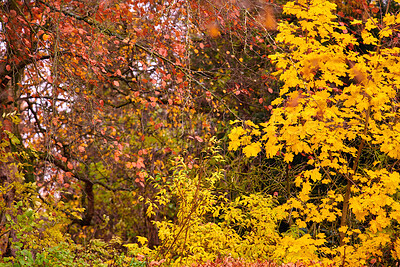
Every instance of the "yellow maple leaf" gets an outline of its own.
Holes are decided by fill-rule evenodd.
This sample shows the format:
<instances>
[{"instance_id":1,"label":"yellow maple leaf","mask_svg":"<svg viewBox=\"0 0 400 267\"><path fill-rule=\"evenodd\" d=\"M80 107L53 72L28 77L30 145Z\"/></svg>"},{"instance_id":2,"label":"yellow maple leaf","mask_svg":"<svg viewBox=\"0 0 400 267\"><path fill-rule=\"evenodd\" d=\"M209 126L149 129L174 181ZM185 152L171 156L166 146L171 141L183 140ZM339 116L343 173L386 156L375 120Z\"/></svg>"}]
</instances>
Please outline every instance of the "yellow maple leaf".
<instances>
[{"instance_id":1,"label":"yellow maple leaf","mask_svg":"<svg viewBox=\"0 0 400 267\"><path fill-rule=\"evenodd\" d=\"M260 142L255 142L257 143L251 143L244 148L243 151L245 153L246 157L257 156L257 155L261 150L261 146Z\"/></svg>"},{"instance_id":2,"label":"yellow maple leaf","mask_svg":"<svg viewBox=\"0 0 400 267\"><path fill-rule=\"evenodd\" d=\"M286 153L284 157L284 161L288 163L292 162L293 158L294 158L294 154L292 153Z\"/></svg>"},{"instance_id":3,"label":"yellow maple leaf","mask_svg":"<svg viewBox=\"0 0 400 267\"><path fill-rule=\"evenodd\" d=\"M242 135L246 133L246 132L241 126L233 128L231 132L228 136L230 139L229 146L228 150L236 150L240 147L241 143L240 138Z\"/></svg>"}]
</instances>

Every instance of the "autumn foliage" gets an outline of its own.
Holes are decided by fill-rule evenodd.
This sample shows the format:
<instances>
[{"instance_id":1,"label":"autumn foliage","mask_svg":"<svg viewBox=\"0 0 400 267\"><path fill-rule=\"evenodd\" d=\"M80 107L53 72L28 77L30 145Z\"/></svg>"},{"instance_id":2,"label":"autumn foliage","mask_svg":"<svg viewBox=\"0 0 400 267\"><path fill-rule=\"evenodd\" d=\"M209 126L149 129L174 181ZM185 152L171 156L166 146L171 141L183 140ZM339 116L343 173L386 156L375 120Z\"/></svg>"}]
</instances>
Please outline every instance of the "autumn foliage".
<instances>
[{"instance_id":1,"label":"autumn foliage","mask_svg":"<svg viewBox=\"0 0 400 267\"><path fill-rule=\"evenodd\" d=\"M28 1L8 0L0 3L0 252L4 266L360 266L395 266L400 260L400 115L399 111L400 61L398 44L400 19L399 1L336 1L314 0L279 1L179 1L169 2L142 0Z\"/></svg>"}]
</instances>

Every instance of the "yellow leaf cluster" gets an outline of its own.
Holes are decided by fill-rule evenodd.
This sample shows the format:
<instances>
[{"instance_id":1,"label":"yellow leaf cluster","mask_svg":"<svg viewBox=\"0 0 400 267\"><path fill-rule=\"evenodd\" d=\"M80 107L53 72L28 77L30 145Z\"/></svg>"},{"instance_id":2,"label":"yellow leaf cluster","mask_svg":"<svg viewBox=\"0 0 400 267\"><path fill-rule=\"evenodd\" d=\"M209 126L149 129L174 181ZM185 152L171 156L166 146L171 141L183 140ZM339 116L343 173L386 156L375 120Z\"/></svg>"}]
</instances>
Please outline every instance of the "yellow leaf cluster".
<instances>
[{"instance_id":1,"label":"yellow leaf cluster","mask_svg":"<svg viewBox=\"0 0 400 267\"><path fill-rule=\"evenodd\" d=\"M297 1L286 3L284 13L298 17L298 23L282 22L275 41L284 48L270 58L279 70L276 74L283 83L279 98L272 103L276 106L268 122L255 126L248 123L246 130L239 127L230 133L230 150L242 149L247 157L254 156L264 149L267 158L278 157L288 164L292 163L295 156L301 154L310 156L305 171L301 171L293 183L297 189L296 195L280 206L294 220L297 227L315 231L319 227L330 225L341 239L342 245L328 251L338 263L342 264L344 255L348 264L364 264L370 256L379 256L383 248L391 245L393 257L399 257L399 242L392 234L395 224L400 222L400 201L397 194L400 190L400 173L394 169L385 169L385 162L395 162L400 159L400 111L397 99L400 86L400 49L380 47L382 40L392 36L400 21L400 15L386 14L383 19L384 27L374 18L369 18L364 25L359 20L352 23L363 25L361 34L362 42L375 48L362 52L348 48L358 44L355 37L339 24L333 12L335 5L325 0ZM324 243L324 239L306 234L300 237L285 237L277 247L275 254L295 260L314 259L317 247ZM373 165L362 162L364 156L368 157L373 150L378 159ZM337 183L339 179L349 184L345 188ZM327 185L326 192L316 191L322 185ZM353 214L352 224L348 223L348 212ZM366 228L362 233L355 225L360 224ZM341 208L349 204L349 211ZM344 223L336 225L343 217Z\"/></svg>"}]
</instances>

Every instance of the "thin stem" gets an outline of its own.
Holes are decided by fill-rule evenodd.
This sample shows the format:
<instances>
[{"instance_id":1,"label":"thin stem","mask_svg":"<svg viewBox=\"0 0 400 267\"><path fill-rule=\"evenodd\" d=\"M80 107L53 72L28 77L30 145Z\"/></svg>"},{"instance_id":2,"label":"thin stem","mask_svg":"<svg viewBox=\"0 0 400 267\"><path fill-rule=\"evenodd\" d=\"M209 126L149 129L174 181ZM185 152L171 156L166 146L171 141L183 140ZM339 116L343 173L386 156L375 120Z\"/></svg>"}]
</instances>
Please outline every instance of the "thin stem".
<instances>
[{"instance_id":1,"label":"thin stem","mask_svg":"<svg viewBox=\"0 0 400 267\"><path fill-rule=\"evenodd\" d=\"M348 224L349 202L351 195L351 188L353 184L352 182L352 178L356 171L358 166L362 151L365 145L365 139L362 139L360 145L359 144L357 155L355 161L353 165L352 171L347 182L346 190L344 198L342 213L341 223L340 226L345 226ZM371 110L370 105L367 111L365 122L363 133L363 135L366 135L368 128L370 113ZM345 233L340 231L339 235L340 241L340 245L342 246L344 245L344 241Z\"/></svg>"}]
</instances>

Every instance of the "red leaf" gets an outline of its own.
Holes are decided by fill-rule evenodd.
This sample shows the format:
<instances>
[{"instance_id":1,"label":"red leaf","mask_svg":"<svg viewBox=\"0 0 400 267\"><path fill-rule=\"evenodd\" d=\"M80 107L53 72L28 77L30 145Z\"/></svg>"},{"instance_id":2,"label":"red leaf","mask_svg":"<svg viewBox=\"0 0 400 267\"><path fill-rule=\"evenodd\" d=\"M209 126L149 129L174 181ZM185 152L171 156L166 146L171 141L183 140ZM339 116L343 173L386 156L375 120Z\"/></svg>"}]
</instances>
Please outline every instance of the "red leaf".
<instances>
[{"instance_id":1,"label":"red leaf","mask_svg":"<svg viewBox=\"0 0 400 267\"><path fill-rule=\"evenodd\" d=\"M202 143L200 142L203 142L203 139L201 137L197 136L195 136L195 138L198 142Z\"/></svg>"},{"instance_id":2,"label":"red leaf","mask_svg":"<svg viewBox=\"0 0 400 267\"><path fill-rule=\"evenodd\" d=\"M156 130L164 125L162 124L164 123L158 123L154 126L155 130Z\"/></svg>"},{"instance_id":3,"label":"red leaf","mask_svg":"<svg viewBox=\"0 0 400 267\"><path fill-rule=\"evenodd\" d=\"M9 71L11 70L11 66L10 65L6 65L6 70Z\"/></svg>"},{"instance_id":4,"label":"red leaf","mask_svg":"<svg viewBox=\"0 0 400 267\"><path fill-rule=\"evenodd\" d=\"M126 166L128 169L133 169L131 168L136 167L136 163L134 162L128 162L127 161Z\"/></svg>"},{"instance_id":5,"label":"red leaf","mask_svg":"<svg viewBox=\"0 0 400 267\"><path fill-rule=\"evenodd\" d=\"M64 182L63 174L61 173L59 173L57 178L57 182L61 184Z\"/></svg>"},{"instance_id":6,"label":"red leaf","mask_svg":"<svg viewBox=\"0 0 400 267\"><path fill-rule=\"evenodd\" d=\"M73 166L71 162L68 162L67 166L69 169L73 169Z\"/></svg>"},{"instance_id":7,"label":"red leaf","mask_svg":"<svg viewBox=\"0 0 400 267\"><path fill-rule=\"evenodd\" d=\"M164 56L164 57L168 56L167 50L164 48L159 48L159 50L158 50L160 55Z\"/></svg>"},{"instance_id":8,"label":"red leaf","mask_svg":"<svg viewBox=\"0 0 400 267\"><path fill-rule=\"evenodd\" d=\"M118 87L120 85L118 81L113 81L113 85L117 86Z\"/></svg>"},{"instance_id":9,"label":"red leaf","mask_svg":"<svg viewBox=\"0 0 400 267\"><path fill-rule=\"evenodd\" d=\"M143 168L145 167L144 162L143 163L144 159L140 157L138 157L138 159L136 163L136 166L138 169Z\"/></svg>"}]
</instances>

